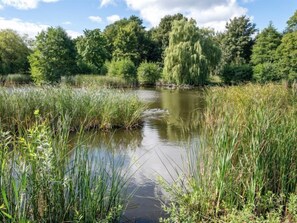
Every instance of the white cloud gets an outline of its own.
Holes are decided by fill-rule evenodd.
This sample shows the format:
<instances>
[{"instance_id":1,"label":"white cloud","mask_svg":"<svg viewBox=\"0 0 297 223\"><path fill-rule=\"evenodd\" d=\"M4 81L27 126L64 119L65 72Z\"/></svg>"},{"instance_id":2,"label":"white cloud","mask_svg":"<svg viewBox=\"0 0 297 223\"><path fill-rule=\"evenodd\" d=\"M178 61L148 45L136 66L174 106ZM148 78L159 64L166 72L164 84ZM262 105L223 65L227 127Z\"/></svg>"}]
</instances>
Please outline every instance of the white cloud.
<instances>
[{"instance_id":1,"label":"white cloud","mask_svg":"<svg viewBox=\"0 0 297 223\"><path fill-rule=\"evenodd\" d=\"M70 37L75 38L82 35L82 33L76 31L70 30L66 30L67 33Z\"/></svg>"},{"instance_id":2,"label":"white cloud","mask_svg":"<svg viewBox=\"0 0 297 223\"><path fill-rule=\"evenodd\" d=\"M19 33L23 35L23 34L27 34L30 36L28 37L34 38L38 33L44 29L48 28L49 26L47 25L34 23L26 22L16 18L11 19L7 19L0 17L0 27L3 29L13 29L17 31Z\"/></svg>"},{"instance_id":3,"label":"white cloud","mask_svg":"<svg viewBox=\"0 0 297 223\"><path fill-rule=\"evenodd\" d=\"M213 28L217 30L222 30L225 28L225 24L228 20L237 16L245 15L247 13L247 9L239 6L236 0L182 0L184 1L176 0L125 0L128 7L136 11L139 11L142 18L147 21L153 26L157 26L159 23L161 18L167 15L172 15L178 13L183 13L185 16L194 18L199 26L205 27L209 27Z\"/></svg>"},{"instance_id":4,"label":"white cloud","mask_svg":"<svg viewBox=\"0 0 297 223\"><path fill-rule=\"evenodd\" d=\"M120 16L118 15L110 15L112 16L108 16L107 19L108 23L110 24L115 22L119 20L120 20Z\"/></svg>"},{"instance_id":5,"label":"white cloud","mask_svg":"<svg viewBox=\"0 0 297 223\"><path fill-rule=\"evenodd\" d=\"M110 4L113 4L114 6L114 3L115 5L114 0L101 0L100 8L101 7L106 6Z\"/></svg>"},{"instance_id":6,"label":"white cloud","mask_svg":"<svg viewBox=\"0 0 297 223\"><path fill-rule=\"evenodd\" d=\"M41 2L50 3L60 1L58 0L0 0L2 3L3 4L5 5L14 7L18 9L24 10L37 8L39 2Z\"/></svg>"},{"instance_id":7,"label":"white cloud","mask_svg":"<svg viewBox=\"0 0 297 223\"><path fill-rule=\"evenodd\" d=\"M43 30L47 29L50 26L48 25L35 23L27 22L21 20L17 18L9 19L7 19L0 17L0 29L12 29L16 31L20 34L22 35L29 34L27 35L31 38L35 38L35 36ZM78 36L82 35L81 33L71 30L66 30L66 31L70 37L75 38Z\"/></svg>"},{"instance_id":8,"label":"white cloud","mask_svg":"<svg viewBox=\"0 0 297 223\"><path fill-rule=\"evenodd\" d=\"M4 7L4 6L0 4L0 9L1 11Z\"/></svg>"},{"instance_id":9,"label":"white cloud","mask_svg":"<svg viewBox=\"0 0 297 223\"><path fill-rule=\"evenodd\" d=\"M90 16L88 17L92 22L101 23L102 22L102 18L98 16Z\"/></svg>"}]
</instances>

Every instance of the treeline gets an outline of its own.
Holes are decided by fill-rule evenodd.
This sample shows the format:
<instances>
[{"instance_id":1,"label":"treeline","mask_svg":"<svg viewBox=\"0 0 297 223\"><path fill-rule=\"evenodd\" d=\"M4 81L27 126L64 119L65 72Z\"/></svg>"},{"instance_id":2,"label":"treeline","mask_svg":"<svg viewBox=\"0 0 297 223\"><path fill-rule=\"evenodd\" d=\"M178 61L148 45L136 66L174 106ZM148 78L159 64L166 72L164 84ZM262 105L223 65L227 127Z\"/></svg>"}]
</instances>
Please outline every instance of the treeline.
<instances>
[{"instance_id":1,"label":"treeline","mask_svg":"<svg viewBox=\"0 0 297 223\"><path fill-rule=\"evenodd\" d=\"M297 11L288 19L286 29L280 34L270 21L268 27L259 32L247 16L236 17L227 22L226 29L223 33L217 33L210 29L199 28L193 19L188 19L181 14L165 16L157 27L146 30L141 19L135 16L122 19L106 27L103 31L99 29L85 30L83 35L75 39L71 39L63 28L59 27L55 28L51 27L38 34L33 42L11 30L0 30L0 78L9 74L26 74L31 76L35 83L56 83L60 81L62 76L70 76L78 74L94 74L120 77L129 83L154 84L158 81L164 84L179 84L201 85L208 84L211 76L219 76L226 84L234 84L253 80L261 82L285 80L292 81L297 80Z\"/></svg>"}]
</instances>

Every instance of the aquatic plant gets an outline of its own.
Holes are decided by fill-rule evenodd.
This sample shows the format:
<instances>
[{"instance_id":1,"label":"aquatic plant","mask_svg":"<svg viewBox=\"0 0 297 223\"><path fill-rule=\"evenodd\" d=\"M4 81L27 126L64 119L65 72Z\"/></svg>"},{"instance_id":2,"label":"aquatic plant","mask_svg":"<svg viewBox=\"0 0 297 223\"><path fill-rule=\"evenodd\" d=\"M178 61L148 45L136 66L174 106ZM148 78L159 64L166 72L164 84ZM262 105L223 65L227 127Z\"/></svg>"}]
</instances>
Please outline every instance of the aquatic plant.
<instances>
[{"instance_id":1,"label":"aquatic plant","mask_svg":"<svg viewBox=\"0 0 297 223\"><path fill-rule=\"evenodd\" d=\"M41 88L31 87L26 88L12 89L0 88L0 119L3 129L8 130L16 130L21 127L28 128L35 122L34 111L38 110L41 117L49 120L54 128L60 117L67 115L71 120L70 126L72 130L79 129L83 126L85 129L92 128L108 129L117 127L130 129L141 124L141 114L144 110L145 106L135 95L121 91L110 90L81 89L46 87Z\"/></svg>"},{"instance_id":2,"label":"aquatic plant","mask_svg":"<svg viewBox=\"0 0 297 223\"><path fill-rule=\"evenodd\" d=\"M292 198L296 197L297 189L297 114L296 97L291 90L281 85L250 85L224 88L218 87L209 89L206 99L207 105L204 117L204 131L199 145L194 145L189 155L190 175L183 179L187 183L181 182L173 187L167 184L166 188L172 196L172 203L164 209L169 213L170 218L163 221L188 222L202 221L209 222L217 221L230 222L244 222L246 218L250 222L281 222L277 219L288 218L297 214L292 210L292 206L297 207Z\"/></svg>"},{"instance_id":3,"label":"aquatic plant","mask_svg":"<svg viewBox=\"0 0 297 223\"><path fill-rule=\"evenodd\" d=\"M124 156L114 159L113 155L102 157L97 157L91 156L81 139L82 135L80 132L77 142L69 144L69 132L70 121L67 116L59 120L59 128L53 133L47 122L41 121L40 117L36 111L36 121L34 125L17 136L9 132L4 132L0 127L0 186L1 190L0 199L0 221L4 223L10 222L118 222L127 201L128 195L125 190L130 178L129 171L124 170L123 166L125 161Z\"/></svg>"}]
</instances>

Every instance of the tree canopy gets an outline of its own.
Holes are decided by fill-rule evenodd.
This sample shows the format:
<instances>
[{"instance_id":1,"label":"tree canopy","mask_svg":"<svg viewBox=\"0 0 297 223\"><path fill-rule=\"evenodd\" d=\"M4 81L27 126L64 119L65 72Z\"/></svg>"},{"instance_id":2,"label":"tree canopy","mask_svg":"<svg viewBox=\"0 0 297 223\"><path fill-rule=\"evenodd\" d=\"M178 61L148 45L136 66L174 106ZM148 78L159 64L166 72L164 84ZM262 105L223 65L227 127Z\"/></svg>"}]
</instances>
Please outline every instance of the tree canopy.
<instances>
[{"instance_id":1,"label":"tree canopy","mask_svg":"<svg viewBox=\"0 0 297 223\"><path fill-rule=\"evenodd\" d=\"M226 31L223 35L221 46L223 53L223 62L226 64L240 64L249 63L252 51L253 42L253 36L256 31L255 24L251 22L249 18L245 16L236 17L228 22L226 25Z\"/></svg>"},{"instance_id":2,"label":"tree canopy","mask_svg":"<svg viewBox=\"0 0 297 223\"><path fill-rule=\"evenodd\" d=\"M95 73L100 73L100 71L103 65L107 59L110 59L110 55L107 49L107 40L106 38L99 29L95 29L93 30L85 30L84 32L84 36L77 39L76 44L76 46L78 53L80 63L79 64L83 63L82 66L85 65L90 72Z\"/></svg>"},{"instance_id":3,"label":"tree canopy","mask_svg":"<svg viewBox=\"0 0 297 223\"><path fill-rule=\"evenodd\" d=\"M37 83L41 83L45 82L54 83L59 81L62 75L67 76L74 74L76 70L76 54L75 47L73 42L67 34L65 30L60 27L56 28L50 27L46 31L42 31L36 38L35 46L33 54L31 54L29 58L32 76L33 80Z\"/></svg>"},{"instance_id":4,"label":"tree canopy","mask_svg":"<svg viewBox=\"0 0 297 223\"><path fill-rule=\"evenodd\" d=\"M268 27L264 29L263 30L257 37L255 41L255 43L253 47L252 52L251 62L255 65L267 62L274 62L275 58L276 48L280 45L282 36L275 28L271 22Z\"/></svg>"},{"instance_id":5,"label":"tree canopy","mask_svg":"<svg viewBox=\"0 0 297 223\"><path fill-rule=\"evenodd\" d=\"M277 49L276 54L277 62L277 66L278 70L282 77L290 81L295 80L297 80L297 31L293 32L291 32L284 35L281 43Z\"/></svg>"},{"instance_id":6,"label":"tree canopy","mask_svg":"<svg viewBox=\"0 0 297 223\"><path fill-rule=\"evenodd\" d=\"M172 29L169 38L169 45L165 52L163 79L167 82L177 84L204 84L207 80L211 68L217 65L220 59L220 49L209 38L205 38L200 31L193 20L188 21L184 19L174 21Z\"/></svg>"},{"instance_id":7,"label":"tree canopy","mask_svg":"<svg viewBox=\"0 0 297 223\"><path fill-rule=\"evenodd\" d=\"M254 66L253 71L254 80L261 81L263 82L281 79L279 75L275 68L276 68L274 63L276 60L276 48L280 45L282 36L275 28L271 22L268 27L263 30L257 37L255 43L253 47L251 61Z\"/></svg>"},{"instance_id":8,"label":"tree canopy","mask_svg":"<svg viewBox=\"0 0 297 223\"><path fill-rule=\"evenodd\" d=\"M18 33L14 31L9 29L4 29L6 30L0 30L0 74L23 73L28 71L29 67L28 61L27 58L30 52L30 51L26 44L24 40Z\"/></svg>"}]
</instances>

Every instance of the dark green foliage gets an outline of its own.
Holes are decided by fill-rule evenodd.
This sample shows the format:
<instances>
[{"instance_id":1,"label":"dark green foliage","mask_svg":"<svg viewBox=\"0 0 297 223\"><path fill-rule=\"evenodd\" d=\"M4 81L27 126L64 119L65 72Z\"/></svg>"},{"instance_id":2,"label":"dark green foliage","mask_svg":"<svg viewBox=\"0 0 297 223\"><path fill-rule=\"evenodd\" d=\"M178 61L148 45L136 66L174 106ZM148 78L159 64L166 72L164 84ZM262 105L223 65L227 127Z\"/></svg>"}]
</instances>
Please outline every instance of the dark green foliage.
<instances>
[{"instance_id":1,"label":"dark green foliage","mask_svg":"<svg viewBox=\"0 0 297 223\"><path fill-rule=\"evenodd\" d=\"M5 85L17 85L28 84L32 83L32 79L30 75L22 74L11 74L7 75L5 82Z\"/></svg>"},{"instance_id":2,"label":"dark green foliage","mask_svg":"<svg viewBox=\"0 0 297 223\"><path fill-rule=\"evenodd\" d=\"M150 34L145 30L142 24L142 20L135 16L132 16L128 19L124 18L106 27L103 34L107 37L108 43L108 49L112 55L113 59L117 59L116 60L128 58L132 60L137 66L141 61L146 60L156 60L156 52L153 52L157 49L155 48L156 43L150 38Z\"/></svg>"},{"instance_id":3,"label":"dark green foliage","mask_svg":"<svg viewBox=\"0 0 297 223\"><path fill-rule=\"evenodd\" d=\"M228 84L235 84L243 82L246 82L251 80L253 75L253 70L251 65L247 64L242 64L244 65L226 65L223 70L222 73L222 77L225 83Z\"/></svg>"},{"instance_id":4,"label":"dark green foliage","mask_svg":"<svg viewBox=\"0 0 297 223\"><path fill-rule=\"evenodd\" d=\"M282 36L281 35L275 28L272 24L271 22L268 27L264 29L263 30L256 38L255 43L252 50L251 62L253 65L257 65L262 63L269 62L273 63L275 60L275 55L277 47L280 45Z\"/></svg>"},{"instance_id":5,"label":"dark green foliage","mask_svg":"<svg viewBox=\"0 0 297 223\"><path fill-rule=\"evenodd\" d=\"M293 32L291 32L284 35L282 39L282 42L277 49L276 55L277 61L277 65L278 71L281 76L282 77L290 81L296 80L297 78L297 31Z\"/></svg>"},{"instance_id":6,"label":"dark green foliage","mask_svg":"<svg viewBox=\"0 0 297 223\"><path fill-rule=\"evenodd\" d=\"M262 82L279 80L280 76L278 73L274 64L276 59L276 48L280 45L281 41L281 35L274 27L271 22L268 27L263 30L257 37L252 51L253 53L251 57L251 62L254 66L253 70L254 72L254 79Z\"/></svg>"},{"instance_id":7,"label":"dark green foliage","mask_svg":"<svg viewBox=\"0 0 297 223\"><path fill-rule=\"evenodd\" d=\"M87 73L92 73L97 74L101 73L101 69L103 65L107 59L111 59L109 53L107 49L107 40L105 36L103 35L99 29L95 29L93 30L85 30L84 32L84 36L77 39L76 43L76 47L78 52L78 56L80 72Z\"/></svg>"},{"instance_id":8,"label":"dark green foliage","mask_svg":"<svg viewBox=\"0 0 297 223\"><path fill-rule=\"evenodd\" d=\"M124 59L120 60L112 60L108 65L108 75L110 76L119 77L125 80L129 83L136 83L137 79L136 67L135 66L133 62L129 59Z\"/></svg>"},{"instance_id":9,"label":"dark green foliage","mask_svg":"<svg viewBox=\"0 0 297 223\"><path fill-rule=\"evenodd\" d=\"M137 75L139 83L143 85L155 85L161 75L161 69L157 64L153 63L144 62L142 63L141 63L137 70Z\"/></svg>"},{"instance_id":10,"label":"dark green foliage","mask_svg":"<svg viewBox=\"0 0 297 223\"><path fill-rule=\"evenodd\" d=\"M56 28L50 27L46 31L42 31L36 38L35 48L33 54L31 54L29 58L31 69L31 74L33 79L37 84L46 83L55 83L60 81L61 76L68 76L73 75L76 71L76 54L75 47L73 42L67 34L65 30L60 27Z\"/></svg>"},{"instance_id":11,"label":"dark green foliage","mask_svg":"<svg viewBox=\"0 0 297 223\"><path fill-rule=\"evenodd\" d=\"M255 24L251 23L250 19L244 15L240 17L236 17L228 22L226 25L226 31L223 36L221 43L221 47L223 52L223 64L240 64L249 63L252 51L253 41L252 35L256 32Z\"/></svg>"},{"instance_id":12,"label":"dark green foliage","mask_svg":"<svg viewBox=\"0 0 297 223\"><path fill-rule=\"evenodd\" d=\"M208 36L204 36L202 31L197 28L196 24L193 20L189 21L185 20L176 20L173 25L170 35L169 45L165 52L164 68L163 73L163 80L168 83L178 84L178 85L182 84L201 85L205 84L209 76L210 71L217 65L220 60L221 53L218 47Z\"/></svg>"},{"instance_id":13,"label":"dark green foliage","mask_svg":"<svg viewBox=\"0 0 297 223\"><path fill-rule=\"evenodd\" d=\"M24 73L28 71L29 69L29 65L28 60L27 58L30 52L30 51L26 44L24 40L19 34L14 31L9 29L4 29L6 30L0 30L0 75L12 74L17 73Z\"/></svg>"},{"instance_id":14,"label":"dark green foliage","mask_svg":"<svg viewBox=\"0 0 297 223\"><path fill-rule=\"evenodd\" d=\"M276 63L266 62L262 63L261 63L253 67L253 78L257 81L262 82L277 81L281 79L282 78L279 73Z\"/></svg>"}]
</instances>

